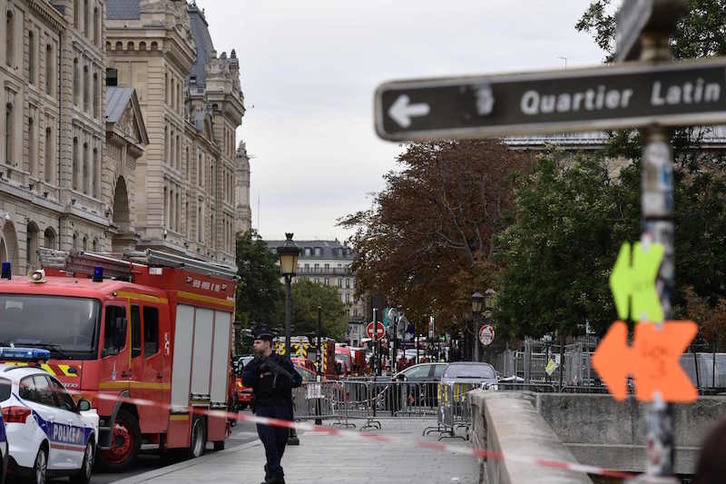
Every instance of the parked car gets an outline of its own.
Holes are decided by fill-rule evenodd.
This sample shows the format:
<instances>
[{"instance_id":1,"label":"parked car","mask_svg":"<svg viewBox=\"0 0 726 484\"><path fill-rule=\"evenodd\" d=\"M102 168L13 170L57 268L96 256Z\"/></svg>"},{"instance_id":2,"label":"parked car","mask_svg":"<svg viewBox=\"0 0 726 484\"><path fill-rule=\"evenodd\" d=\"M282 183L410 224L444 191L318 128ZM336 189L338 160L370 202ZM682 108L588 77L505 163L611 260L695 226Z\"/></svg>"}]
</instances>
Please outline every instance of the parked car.
<instances>
[{"instance_id":1,"label":"parked car","mask_svg":"<svg viewBox=\"0 0 726 484\"><path fill-rule=\"evenodd\" d=\"M474 386L496 389L498 381L497 374L493 366L488 363L478 362L456 362L448 364L440 380L443 387L452 384L463 391L464 387L470 388Z\"/></svg>"},{"instance_id":2,"label":"parked car","mask_svg":"<svg viewBox=\"0 0 726 484\"><path fill-rule=\"evenodd\" d=\"M423 363L411 366L395 374L393 378L394 380L403 381L439 381L448 363Z\"/></svg>"},{"instance_id":3,"label":"parked car","mask_svg":"<svg viewBox=\"0 0 726 484\"><path fill-rule=\"evenodd\" d=\"M238 411L246 409L251 404L252 394L252 389L243 385L241 379L242 371L247 364L255 358L251 355L246 355L238 358L234 363L234 370L236 375L235 384L235 388L237 396L237 409Z\"/></svg>"},{"instance_id":4,"label":"parked car","mask_svg":"<svg viewBox=\"0 0 726 484\"><path fill-rule=\"evenodd\" d=\"M4 484L6 477L9 451L6 435L4 420L0 411L0 484ZM4 386L0 386L0 400L3 400L3 393L10 393L10 385L6 385Z\"/></svg>"},{"instance_id":5,"label":"parked car","mask_svg":"<svg viewBox=\"0 0 726 484\"><path fill-rule=\"evenodd\" d=\"M395 384L394 397L394 409L399 410L403 404L401 393L401 389L405 387L406 391L406 398L408 406L427 407L432 408L437 406L438 402L437 395L438 382L443 374L449 363L423 363L411 366L399 372L393 376L393 381L410 383L410 385Z\"/></svg>"},{"instance_id":6,"label":"parked car","mask_svg":"<svg viewBox=\"0 0 726 484\"><path fill-rule=\"evenodd\" d=\"M43 484L52 476L71 476L71 482L85 484L90 483L95 459L99 418L89 401L82 399L77 404L68 392L56 378L41 368L0 363L0 402L9 450L9 468L15 474L29 474L36 483ZM40 349L0 348L0 356L4 360L18 360L25 356L37 361L47 360L50 356L50 351Z\"/></svg>"}]
</instances>

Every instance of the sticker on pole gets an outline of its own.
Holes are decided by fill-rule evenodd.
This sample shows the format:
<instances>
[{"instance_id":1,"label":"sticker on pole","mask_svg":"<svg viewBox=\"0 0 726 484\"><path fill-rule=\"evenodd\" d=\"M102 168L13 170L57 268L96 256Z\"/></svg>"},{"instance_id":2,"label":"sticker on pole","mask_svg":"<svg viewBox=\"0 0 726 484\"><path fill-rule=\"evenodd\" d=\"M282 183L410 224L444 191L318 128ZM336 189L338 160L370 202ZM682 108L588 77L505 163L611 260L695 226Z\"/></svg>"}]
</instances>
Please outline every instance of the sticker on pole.
<instances>
[{"instance_id":1,"label":"sticker on pole","mask_svg":"<svg viewBox=\"0 0 726 484\"><path fill-rule=\"evenodd\" d=\"M484 325L480 327L478 334L479 340L482 345L486 346L490 345L493 341L495 335L493 326L489 325Z\"/></svg>"},{"instance_id":2,"label":"sticker on pole","mask_svg":"<svg viewBox=\"0 0 726 484\"><path fill-rule=\"evenodd\" d=\"M629 316L634 320L663 321L664 315L655 285L658 272L664 253L664 245L657 243L650 243L647 249L639 242L633 245L631 255L631 245L627 242L622 245L612 272L609 279L609 283L614 299L619 319L626 320Z\"/></svg>"},{"instance_id":3,"label":"sticker on pole","mask_svg":"<svg viewBox=\"0 0 726 484\"><path fill-rule=\"evenodd\" d=\"M698 330L694 321L667 321L661 325L642 323L636 324L633 345L629 347L627 325L622 321L617 321L611 327L592 357L592 364L612 395L617 400L624 400L627 395L627 377L631 374L635 382L636 398L640 401L652 401L658 392L665 402L683 403L692 402L697 398L698 392L679 364L680 356L694 338Z\"/></svg>"}]
</instances>

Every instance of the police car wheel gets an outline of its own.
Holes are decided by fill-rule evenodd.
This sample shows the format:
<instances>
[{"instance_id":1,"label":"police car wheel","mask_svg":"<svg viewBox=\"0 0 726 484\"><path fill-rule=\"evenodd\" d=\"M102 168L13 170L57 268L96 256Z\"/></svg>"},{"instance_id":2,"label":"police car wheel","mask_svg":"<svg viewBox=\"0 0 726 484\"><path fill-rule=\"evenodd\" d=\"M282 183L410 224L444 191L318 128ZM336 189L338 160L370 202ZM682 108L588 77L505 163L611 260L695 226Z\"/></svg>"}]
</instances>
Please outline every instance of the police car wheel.
<instances>
[{"instance_id":1,"label":"police car wheel","mask_svg":"<svg viewBox=\"0 0 726 484\"><path fill-rule=\"evenodd\" d=\"M95 449L92 443L90 441L86 447L84 454L84 460L80 472L74 476L72 476L70 482L73 484L87 484L91 482L93 470L95 453Z\"/></svg>"},{"instance_id":2,"label":"police car wheel","mask_svg":"<svg viewBox=\"0 0 726 484\"><path fill-rule=\"evenodd\" d=\"M35 484L45 484L47 481L47 452L44 448L40 448L36 457L32 471L32 479Z\"/></svg>"}]
</instances>

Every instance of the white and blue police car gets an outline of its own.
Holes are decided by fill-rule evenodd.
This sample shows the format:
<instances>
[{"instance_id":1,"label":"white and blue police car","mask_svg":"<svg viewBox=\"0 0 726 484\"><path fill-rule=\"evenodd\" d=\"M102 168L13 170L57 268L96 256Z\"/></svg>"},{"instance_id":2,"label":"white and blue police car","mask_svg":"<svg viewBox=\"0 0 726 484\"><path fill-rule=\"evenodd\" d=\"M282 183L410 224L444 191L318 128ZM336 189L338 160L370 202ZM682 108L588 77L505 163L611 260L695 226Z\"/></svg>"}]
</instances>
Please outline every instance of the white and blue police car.
<instances>
[{"instance_id":1,"label":"white and blue police car","mask_svg":"<svg viewBox=\"0 0 726 484\"><path fill-rule=\"evenodd\" d=\"M7 470L8 456L8 446L5 429L3 417L0 411L0 484L4 484ZM1 394L0 398L2 398Z\"/></svg>"},{"instance_id":2,"label":"white and blue police car","mask_svg":"<svg viewBox=\"0 0 726 484\"><path fill-rule=\"evenodd\" d=\"M0 348L0 360L29 362L27 366L21 366L16 363L0 364L0 405L5 425L5 432L9 448L9 470L11 474L31 474L34 483L41 484L55 476L71 476L71 482L86 484L91 481L96 449L96 437L98 433L98 415L87 400L80 400L77 404L59 381L43 369L32 364L50 358L49 350L34 348Z\"/></svg>"}]
</instances>

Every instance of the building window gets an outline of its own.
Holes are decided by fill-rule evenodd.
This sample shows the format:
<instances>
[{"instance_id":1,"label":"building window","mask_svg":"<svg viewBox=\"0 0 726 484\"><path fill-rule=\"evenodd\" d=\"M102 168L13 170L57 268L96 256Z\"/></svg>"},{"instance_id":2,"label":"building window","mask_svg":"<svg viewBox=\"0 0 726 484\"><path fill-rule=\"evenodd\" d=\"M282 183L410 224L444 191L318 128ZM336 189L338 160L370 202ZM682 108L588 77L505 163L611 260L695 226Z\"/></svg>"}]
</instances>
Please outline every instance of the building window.
<instances>
[{"instance_id":1,"label":"building window","mask_svg":"<svg viewBox=\"0 0 726 484\"><path fill-rule=\"evenodd\" d=\"M33 117L28 118L28 157L29 171L31 176L36 176L36 156L37 146L35 130L35 122Z\"/></svg>"},{"instance_id":2,"label":"building window","mask_svg":"<svg viewBox=\"0 0 726 484\"><path fill-rule=\"evenodd\" d=\"M87 38L90 37L90 15L89 4L88 0L84 0L84 34Z\"/></svg>"},{"instance_id":3,"label":"building window","mask_svg":"<svg viewBox=\"0 0 726 484\"><path fill-rule=\"evenodd\" d=\"M85 235L82 240L82 249L83 251L87 251L88 249L87 238Z\"/></svg>"},{"instance_id":4,"label":"building window","mask_svg":"<svg viewBox=\"0 0 726 484\"><path fill-rule=\"evenodd\" d=\"M83 75L83 111L87 113L89 112L90 97L90 93L89 72L88 66L84 66Z\"/></svg>"},{"instance_id":5,"label":"building window","mask_svg":"<svg viewBox=\"0 0 726 484\"><path fill-rule=\"evenodd\" d=\"M315 247L314 250L314 255L317 256L321 256L322 254L322 248L318 247Z\"/></svg>"},{"instance_id":6,"label":"building window","mask_svg":"<svg viewBox=\"0 0 726 484\"><path fill-rule=\"evenodd\" d=\"M78 234L76 233L73 234L73 239L72 246L74 250L78 250L79 248Z\"/></svg>"},{"instance_id":7,"label":"building window","mask_svg":"<svg viewBox=\"0 0 726 484\"><path fill-rule=\"evenodd\" d=\"M324 277L324 284L325 286L329 286L330 284L330 280L327 276L325 279Z\"/></svg>"},{"instance_id":8,"label":"building window","mask_svg":"<svg viewBox=\"0 0 726 484\"><path fill-rule=\"evenodd\" d=\"M324 271L325 273L329 273L330 271L330 266L327 262L325 265L324 263Z\"/></svg>"},{"instance_id":9,"label":"building window","mask_svg":"<svg viewBox=\"0 0 726 484\"><path fill-rule=\"evenodd\" d=\"M72 157L73 155L72 169L73 173L72 174L72 187L74 190L78 190L79 182L78 178L79 170L79 155L78 138L74 136L73 141L73 150Z\"/></svg>"},{"instance_id":10,"label":"building window","mask_svg":"<svg viewBox=\"0 0 726 484\"><path fill-rule=\"evenodd\" d=\"M311 256L312 254L311 248L307 247L304 250L304 255L307 256Z\"/></svg>"},{"instance_id":11,"label":"building window","mask_svg":"<svg viewBox=\"0 0 726 484\"><path fill-rule=\"evenodd\" d=\"M169 151L169 130L168 126L164 126L164 151L163 162L166 163L168 159Z\"/></svg>"},{"instance_id":12,"label":"building window","mask_svg":"<svg viewBox=\"0 0 726 484\"><path fill-rule=\"evenodd\" d=\"M53 159L54 149L52 141L52 127L46 127L45 134L45 141L44 145L45 153L45 162L44 175L46 183L52 183L53 177Z\"/></svg>"},{"instance_id":13,"label":"building window","mask_svg":"<svg viewBox=\"0 0 726 484\"><path fill-rule=\"evenodd\" d=\"M54 61L53 50L51 44L47 44L46 49L46 56L45 63L46 61L45 76L45 90L46 94L52 96L53 94L53 83L54 75L53 77Z\"/></svg>"},{"instance_id":14,"label":"building window","mask_svg":"<svg viewBox=\"0 0 726 484\"><path fill-rule=\"evenodd\" d=\"M203 215L203 211L202 200L199 200L197 210L197 242L203 242L203 229L202 231L203 223L202 219Z\"/></svg>"},{"instance_id":15,"label":"building window","mask_svg":"<svg viewBox=\"0 0 726 484\"><path fill-rule=\"evenodd\" d=\"M350 287L350 279L348 278L346 278L345 283L345 287L349 289Z\"/></svg>"},{"instance_id":16,"label":"building window","mask_svg":"<svg viewBox=\"0 0 726 484\"><path fill-rule=\"evenodd\" d=\"M92 185L92 196L95 198L99 198L99 187L100 169L100 165L98 153L98 149L94 147L93 152L93 170Z\"/></svg>"},{"instance_id":17,"label":"building window","mask_svg":"<svg viewBox=\"0 0 726 484\"><path fill-rule=\"evenodd\" d=\"M36 50L35 43L34 34L31 30L28 35L29 41L28 73L29 83L31 84L35 84L36 72Z\"/></svg>"},{"instance_id":18,"label":"building window","mask_svg":"<svg viewBox=\"0 0 726 484\"><path fill-rule=\"evenodd\" d=\"M320 268L318 263L314 264L314 271L315 273L319 273L320 272Z\"/></svg>"},{"instance_id":19,"label":"building window","mask_svg":"<svg viewBox=\"0 0 726 484\"><path fill-rule=\"evenodd\" d=\"M100 25L99 11L98 7L94 7L94 32L93 39L94 43L100 45L101 42Z\"/></svg>"},{"instance_id":20,"label":"building window","mask_svg":"<svg viewBox=\"0 0 726 484\"><path fill-rule=\"evenodd\" d=\"M100 102L101 90L99 84L99 80L98 73L94 73L93 78L94 101L93 104L93 115L96 119L100 117L100 108L101 100Z\"/></svg>"},{"instance_id":21,"label":"building window","mask_svg":"<svg viewBox=\"0 0 726 484\"><path fill-rule=\"evenodd\" d=\"M74 12L74 26L76 29L80 28L80 0L74 0L74 4L73 8Z\"/></svg>"},{"instance_id":22,"label":"building window","mask_svg":"<svg viewBox=\"0 0 726 484\"><path fill-rule=\"evenodd\" d=\"M55 232L52 228L48 227L44 232L44 248L56 249L56 241Z\"/></svg>"},{"instance_id":23,"label":"building window","mask_svg":"<svg viewBox=\"0 0 726 484\"><path fill-rule=\"evenodd\" d=\"M11 166L13 158L13 143L14 133L13 110L13 106L12 102L7 102L5 112L5 163ZM5 92L10 96L9 92Z\"/></svg>"},{"instance_id":24,"label":"building window","mask_svg":"<svg viewBox=\"0 0 726 484\"><path fill-rule=\"evenodd\" d=\"M89 160L89 154L88 156L89 148L88 143L84 143L83 148L83 163L82 170L83 168L82 177L82 189L83 193L88 194L89 192L90 171Z\"/></svg>"},{"instance_id":25,"label":"building window","mask_svg":"<svg viewBox=\"0 0 726 484\"><path fill-rule=\"evenodd\" d=\"M14 15L11 10L7 10L6 15L6 40L5 38L6 46L6 64L11 67L14 65L14 35L15 37L14 28Z\"/></svg>"},{"instance_id":26,"label":"building window","mask_svg":"<svg viewBox=\"0 0 726 484\"><path fill-rule=\"evenodd\" d=\"M190 180L190 171L191 167L190 166L190 160L189 149L188 145L185 149L185 153L186 173L186 177L189 182Z\"/></svg>"},{"instance_id":27,"label":"building window","mask_svg":"<svg viewBox=\"0 0 726 484\"><path fill-rule=\"evenodd\" d=\"M74 103L77 107L80 103L80 92L81 94L80 85L80 79L78 58L74 58L73 75L73 80L74 86L73 84L74 94Z\"/></svg>"},{"instance_id":28,"label":"building window","mask_svg":"<svg viewBox=\"0 0 726 484\"><path fill-rule=\"evenodd\" d=\"M39 231L37 226L34 222L30 222L27 227L26 252L26 256L27 270L32 270L38 267L38 257L37 253L38 245L38 239Z\"/></svg>"},{"instance_id":29,"label":"building window","mask_svg":"<svg viewBox=\"0 0 726 484\"><path fill-rule=\"evenodd\" d=\"M168 191L167 187L164 187L163 191L164 203L164 227L167 228L169 227L169 202Z\"/></svg>"},{"instance_id":30,"label":"building window","mask_svg":"<svg viewBox=\"0 0 726 484\"><path fill-rule=\"evenodd\" d=\"M147 50L147 46L146 42L141 41L139 44L139 50L141 51L145 51Z\"/></svg>"}]
</instances>

